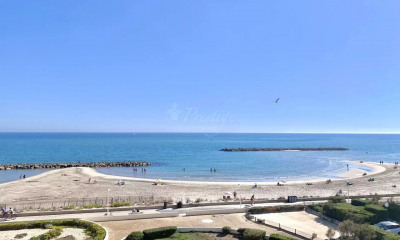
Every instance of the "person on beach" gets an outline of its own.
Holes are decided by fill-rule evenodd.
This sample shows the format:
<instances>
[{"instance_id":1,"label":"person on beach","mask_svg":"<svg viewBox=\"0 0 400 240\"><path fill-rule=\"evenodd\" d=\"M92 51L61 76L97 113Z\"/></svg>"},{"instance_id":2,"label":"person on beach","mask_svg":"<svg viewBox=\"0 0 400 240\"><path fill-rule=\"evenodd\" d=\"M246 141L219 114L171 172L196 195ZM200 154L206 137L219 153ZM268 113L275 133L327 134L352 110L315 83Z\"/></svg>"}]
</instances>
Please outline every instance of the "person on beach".
<instances>
[{"instance_id":1,"label":"person on beach","mask_svg":"<svg viewBox=\"0 0 400 240\"><path fill-rule=\"evenodd\" d=\"M23 176L23 179L27 178L26 177L25 173Z\"/></svg>"},{"instance_id":2,"label":"person on beach","mask_svg":"<svg viewBox=\"0 0 400 240\"><path fill-rule=\"evenodd\" d=\"M6 209L3 207L2 207L1 211L2 209L2 216L4 217L7 213Z\"/></svg>"},{"instance_id":3,"label":"person on beach","mask_svg":"<svg viewBox=\"0 0 400 240\"><path fill-rule=\"evenodd\" d=\"M347 163L347 171L349 171L349 165Z\"/></svg>"},{"instance_id":4,"label":"person on beach","mask_svg":"<svg viewBox=\"0 0 400 240\"><path fill-rule=\"evenodd\" d=\"M255 202L255 200L254 193L251 198L251 205L253 206Z\"/></svg>"},{"instance_id":5,"label":"person on beach","mask_svg":"<svg viewBox=\"0 0 400 240\"><path fill-rule=\"evenodd\" d=\"M237 192L235 191L233 192L234 200L236 200L237 194Z\"/></svg>"}]
</instances>

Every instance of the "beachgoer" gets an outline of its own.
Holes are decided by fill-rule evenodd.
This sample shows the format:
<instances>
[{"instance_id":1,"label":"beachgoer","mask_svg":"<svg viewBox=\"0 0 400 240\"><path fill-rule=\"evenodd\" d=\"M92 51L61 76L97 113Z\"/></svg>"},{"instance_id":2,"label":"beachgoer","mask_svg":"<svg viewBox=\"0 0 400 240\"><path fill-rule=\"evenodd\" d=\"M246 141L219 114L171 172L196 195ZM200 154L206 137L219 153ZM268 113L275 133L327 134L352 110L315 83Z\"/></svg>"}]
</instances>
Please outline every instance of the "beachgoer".
<instances>
[{"instance_id":1,"label":"beachgoer","mask_svg":"<svg viewBox=\"0 0 400 240\"><path fill-rule=\"evenodd\" d=\"M347 163L347 171L349 171L349 165Z\"/></svg>"},{"instance_id":2,"label":"beachgoer","mask_svg":"<svg viewBox=\"0 0 400 240\"><path fill-rule=\"evenodd\" d=\"M23 176L23 179L27 178L26 177L25 173Z\"/></svg>"},{"instance_id":3,"label":"beachgoer","mask_svg":"<svg viewBox=\"0 0 400 240\"><path fill-rule=\"evenodd\" d=\"M255 202L255 200L254 193L251 198L251 205L253 206Z\"/></svg>"},{"instance_id":4,"label":"beachgoer","mask_svg":"<svg viewBox=\"0 0 400 240\"><path fill-rule=\"evenodd\" d=\"M257 183L255 183L253 187L253 188L257 188Z\"/></svg>"},{"instance_id":5,"label":"beachgoer","mask_svg":"<svg viewBox=\"0 0 400 240\"><path fill-rule=\"evenodd\" d=\"M184 171L187 169L183 168L183 172Z\"/></svg>"},{"instance_id":6,"label":"beachgoer","mask_svg":"<svg viewBox=\"0 0 400 240\"><path fill-rule=\"evenodd\" d=\"M214 172L216 172L216 169L214 167Z\"/></svg>"},{"instance_id":7,"label":"beachgoer","mask_svg":"<svg viewBox=\"0 0 400 240\"><path fill-rule=\"evenodd\" d=\"M91 179L90 177L88 181L89 183L90 185L91 183Z\"/></svg>"},{"instance_id":8,"label":"beachgoer","mask_svg":"<svg viewBox=\"0 0 400 240\"><path fill-rule=\"evenodd\" d=\"M214 169L210 168L210 172L214 171L212 170Z\"/></svg>"},{"instance_id":9,"label":"beachgoer","mask_svg":"<svg viewBox=\"0 0 400 240\"><path fill-rule=\"evenodd\" d=\"M235 190L233 194L235 200L237 196L237 192Z\"/></svg>"},{"instance_id":10,"label":"beachgoer","mask_svg":"<svg viewBox=\"0 0 400 240\"><path fill-rule=\"evenodd\" d=\"M4 217L7 213L6 209L5 209L3 206L1 210L2 212L2 216Z\"/></svg>"}]
</instances>

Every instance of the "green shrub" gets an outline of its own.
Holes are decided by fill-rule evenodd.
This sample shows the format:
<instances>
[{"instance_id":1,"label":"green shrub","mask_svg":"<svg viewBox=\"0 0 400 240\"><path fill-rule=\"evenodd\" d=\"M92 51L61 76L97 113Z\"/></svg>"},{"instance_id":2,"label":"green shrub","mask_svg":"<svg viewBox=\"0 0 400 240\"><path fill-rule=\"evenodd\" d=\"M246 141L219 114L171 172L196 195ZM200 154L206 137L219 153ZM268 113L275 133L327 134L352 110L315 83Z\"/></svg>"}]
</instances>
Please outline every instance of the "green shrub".
<instances>
[{"instance_id":1,"label":"green shrub","mask_svg":"<svg viewBox=\"0 0 400 240\"><path fill-rule=\"evenodd\" d=\"M243 232L247 229L245 228L238 228L237 231L239 235L239 236L243 236Z\"/></svg>"},{"instance_id":2,"label":"green shrub","mask_svg":"<svg viewBox=\"0 0 400 240\"><path fill-rule=\"evenodd\" d=\"M252 214L273 213L276 212L281 212L296 211L300 211L304 210L304 207L301 205L280 205L282 206L278 206L260 207L255 207L250 209L249 212Z\"/></svg>"},{"instance_id":3,"label":"green shrub","mask_svg":"<svg viewBox=\"0 0 400 240\"><path fill-rule=\"evenodd\" d=\"M389 218L398 222L400 222L400 205L394 203L390 203L388 209L388 216Z\"/></svg>"},{"instance_id":4,"label":"green shrub","mask_svg":"<svg viewBox=\"0 0 400 240\"><path fill-rule=\"evenodd\" d=\"M364 206L372 203L373 202L369 200L353 199L352 198L351 203L352 205L357 206Z\"/></svg>"},{"instance_id":5,"label":"green shrub","mask_svg":"<svg viewBox=\"0 0 400 240\"><path fill-rule=\"evenodd\" d=\"M38 236L32 237L31 236L30 240L49 240L59 236L62 234L62 229L58 228L54 228L47 232Z\"/></svg>"},{"instance_id":6,"label":"green shrub","mask_svg":"<svg viewBox=\"0 0 400 240\"><path fill-rule=\"evenodd\" d=\"M350 220L346 220L339 224L338 230L339 230L342 239L348 239L367 240L376 240L377 236L375 230L371 228L371 225L365 224L357 224Z\"/></svg>"},{"instance_id":7,"label":"green shrub","mask_svg":"<svg viewBox=\"0 0 400 240\"><path fill-rule=\"evenodd\" d=\"M243 236L244 240L263 240L266 234L266 232L261 230L256 229L246 228L244 232L243 231Z\"/></svg>"},{"instance_id":8,"label":"green shrub","mask_svg":"<svg viewBox=\"0 0 400 240\"><path fill-rule=\"evenodd\" d=\"M84 205L83 208L88 209L97 208L101 208L104 206L97 204L86 204L88 205Z\"/></svg>"},{"instance_id":9,"label":"green shrub","mask_svg":"<svg viewBox=\"0 0 400 240\"><path fill-rule=\"evenodd\" d=\"M344 197L342 196L331 196L330 198L329 196L329 201L333 203L344 203L346 202Z\"/></svg>"},{"instance_id":10,"label":"green shrub","mask_svg":"<svg viewBox=\"0 0 400 240\"><path fill-rule=\"evenodd\" d=\"M63 208L65 210L69 210L77 208L74 206L76 205L70 205L66 206Z\"/></svg>"},{"instance_id":11,"label":"green shrub","mask_svg":"<svg viewBox=\"0 0 400 240\"><path fill-rule=\"evenodd\" d=\"M144 239L144 235L143 232L133 232L127 236L125 240L142 240Z\"/></svg>"},{"instance_id":12,"label":"green shrub","mask_svg":"<svg viewBox=\"0 0 400 240\"><path fill-rule=\"evenodd\" d=\"M382 206L373 204L372 204L365 206L365 210L370 212L374 214L374 215L371 220L371 223L377 223L379 222L388 220L388 210Z\"/></svg>"},{"instance_id":13,"label":"green shrub","mask_svg":"<svg viewBox=\"0 0 400 240\"><path fill-rule=\"evenodd\" d=\"M295 240L295 239L288 237L278 234L271 234L269 238L269 240Z\"/></svg>"},{"instance_id":14,"label":"green shrub","mask_svg":"<svg viewBox=\"0 0 400 240\"><path fill-rule=\"evenodd\" d=\"M130 206L134 204L131 202L115 202L111 204L111 207L117 207Z\"/></svg>"},{"instance_id":15,"label":"green shrub","mask_svg":"<svg viewBox=\"0 0 400 240\"><path fill-rule=\"evenodd\" d=\"M312 204L314 205L309 205L308 208L317 212L323 213L323 206L320 204Z\"/></svg>"},{"instance_id":16,"label":"green shrub","mask_svg":"<svg viewBox=\"0 0 400 240\"><path fill-rule=\"evenodd\" d=\"M40 221L30 222L22 222L14 223L0 224L0 231L25 229L40 228L45 229L45 225L51 224L55 227L59 226L63 226L81 228L85 230L92 238L92 240L103 240L106 234L106 230L97 224L81 220L69 219L67 220Z\"/></svg>"},{"instance_id":17,"label":"green shrub","mask_svg":"<svg viewBox=\"0 0 400 240\"><path fill-rule=\"evenodd\" d=\"M231 233L231 228L227 226L226 226L222 228L222 233L226 235Z\"/></svg>"},{"instance_id":18,"label":"green shrub","mask_svg":"<svg viewBox=\"0 0 400 240\"><path fill-rule=\"evenodd\" d=\"M372 219L374 215L373 213L367 211L361 207L354 206L350 204L344 203L337 203L335 204L329 203L323 205L323 214L324 214L330 217L339 221L350 220L354 221L356 223L363 223L370 222Z\"/></svg>"},{"instance_id":19,"label":"green shrub","mask_svg":"<svg viewBox=\"0 0 400 240\"><path fill-rule=\"evenodd\" d=\"M159 238L164 238L168 237L172 235L177 231L177 227L175 226L170 226L168 227L163 227L151 229L148 229L143 231L144 237L145 240L151 240Z\"/></svg>"}]
</instances>

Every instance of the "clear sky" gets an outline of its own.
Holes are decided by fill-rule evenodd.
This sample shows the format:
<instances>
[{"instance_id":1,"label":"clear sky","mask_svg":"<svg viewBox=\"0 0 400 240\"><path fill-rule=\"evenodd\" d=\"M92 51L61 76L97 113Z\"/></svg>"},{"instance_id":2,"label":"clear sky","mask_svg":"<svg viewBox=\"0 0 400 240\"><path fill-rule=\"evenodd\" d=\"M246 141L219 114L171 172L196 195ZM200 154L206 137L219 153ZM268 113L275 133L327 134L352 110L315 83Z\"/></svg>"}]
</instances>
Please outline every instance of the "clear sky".
<instances>
[{"instance_id":1,"label":"clear sky","mask_svg":"<svg viewBox=\"0 0 400 240\"><path fill-rule=\"evenodd\" d=\"M0 131L115 132L360 132L400 133L400 1L316 1L236 1L232 0L204 1L173 0L155 1L68 1L30 1L0 0Z\"/></svg>"}]
</instances>

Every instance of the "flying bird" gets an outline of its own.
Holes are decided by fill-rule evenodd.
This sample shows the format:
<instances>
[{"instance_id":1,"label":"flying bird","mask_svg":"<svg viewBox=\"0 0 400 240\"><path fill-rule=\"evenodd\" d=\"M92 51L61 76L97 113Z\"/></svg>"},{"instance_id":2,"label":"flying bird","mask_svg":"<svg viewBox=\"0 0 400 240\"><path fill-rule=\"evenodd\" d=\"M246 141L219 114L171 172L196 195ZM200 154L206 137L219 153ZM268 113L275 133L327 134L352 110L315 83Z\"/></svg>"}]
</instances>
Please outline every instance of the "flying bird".
<instances>
[{"instance_id":1,"label":"flying bird","mask_svg":"<svg viewBox=\"0 0 400 240\"><path fill-rule=\"evenodd\" d=\"M279 103L278 102L280 99L281 98L277 98L275 101L275 103Z\"/></svg>"}]
</instances>

